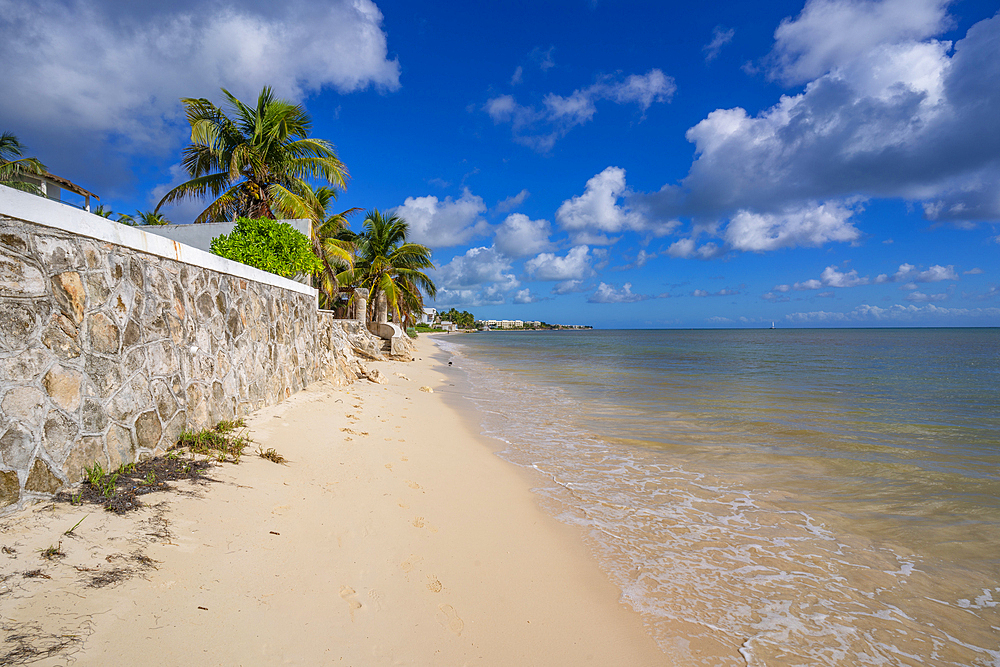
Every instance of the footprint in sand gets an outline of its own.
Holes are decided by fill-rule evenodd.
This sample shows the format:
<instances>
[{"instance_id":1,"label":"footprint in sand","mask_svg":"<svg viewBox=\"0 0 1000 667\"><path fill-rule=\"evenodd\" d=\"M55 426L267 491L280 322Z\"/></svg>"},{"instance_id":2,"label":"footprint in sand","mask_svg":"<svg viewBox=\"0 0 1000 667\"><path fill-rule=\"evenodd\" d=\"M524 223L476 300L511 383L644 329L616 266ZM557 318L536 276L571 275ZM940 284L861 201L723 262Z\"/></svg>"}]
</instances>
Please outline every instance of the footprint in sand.
<instances>
[{"instance_id":1,"label":"footprint in sand","mask_svg":"<svg viewBox=\"0 0 1000 667\"><path fill-rule=\"evenodd\" d=\"M411 522L414 527L419 528L425 528L425 522L423 517L416 517Z\"/></svg>"},{"instance_id":2,"label":"footprint in sand","mask_svg":"<svg viewBox=\"0 0 1000 667\"><path fill-rule=\"evenodd\" d=\"M356 593L354 589L348 586L342 586L340 590L340 595L349 605L351 620L354 621L354 612L362 607L361 603L355 599Z\"/></svg>"},{"instance_id":3,"label":"footprint in sand","mask_svg":"<svg viewBox=\"0 0 1000 667\"><path fill-rule=\"evenodd\" d=\"M403 571L408 574L423 558L418 556L411 554L409 558L401 563L400 566Z\"/></svg>"},{"instance_id":4,"label":"footprint in sand","mask_svg":"<svg viewBox=\"0 0 1000 667\"><path fill-rule=\"evenodd\" d=\"M409 461L407 460L409 459L405 456L401 456L400 461L405 462Z\"/></svg>"},{"instance_id":5,"label":"footprint in sand","mask_svg":"<svg viewBox=\"0 0 1000 667\"><path fill-rule=\"evenodd\" d=\"M382 595L377 591L373 589L368 591L368 596L372 601L377 611L381 611L382 607Z\"/></svg>"},{"instance_id":6,"label":"footprint in sand","mask_svg":"<svg viewBox=\"0 0 1000 667\"><path fill-rule=\"evenodd\" d=\"M422 488L418 483L411 481L407 480L406 483L411 489L413 489L417 490Z\"/></svg>"},{"instance_id":7,"label":"footprint in sand","mask_svg":"<svg viewBox=\"0 0 1000 667\"><path fill-rule=\"evenodd\" d=\"M464 628L464 623L451 605L446 604L438 605L437 618L441 626L460 636Z\"/></svg>"},{"instance_id":8,"label":"footprint in sand","mask_svg":"<svg viewBox=\"0 0 1000 667\"><path fill-rule=\"evenodd\" d=\"M391 463L387 463L386 465L385 463L385 468L387 469L391 472L393 469L393 467Z\"/></svg>"},{"instance_id":9,"label":"footprint in sand","mask_svg":"<svg viewBox=\"0 0 1000 667\"><path fill-rule=\"evenodd\" d=\"M443 589L443 585L437 577L433 575L429 575L427 578L428 581L427 586L428 590L435 593L440 593Z\"/></svg>"}]
</instances>

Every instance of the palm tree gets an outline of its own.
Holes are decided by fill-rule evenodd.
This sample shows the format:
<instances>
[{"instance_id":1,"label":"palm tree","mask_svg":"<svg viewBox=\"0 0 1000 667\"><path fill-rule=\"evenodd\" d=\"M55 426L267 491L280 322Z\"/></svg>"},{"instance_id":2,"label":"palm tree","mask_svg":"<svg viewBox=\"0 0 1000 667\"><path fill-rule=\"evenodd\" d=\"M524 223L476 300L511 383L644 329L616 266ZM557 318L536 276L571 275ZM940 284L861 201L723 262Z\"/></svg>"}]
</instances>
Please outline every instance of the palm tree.
<instances>
[{"instance_id":1,"label":"palm tree","mask_svg":"<svg viewBox=\"0 0 1000 667\"><path fill-rule=\"evenodd\" d=\"M37 158L23 158L24 147L13 133L3 132L0 136L0 184L16 189L34 194L41 195L41 190L37 185L19 180L22 175L41 176L48 172L46 168Z\"/></svg>"},{"instance_id":2,"label":"palm tree","mask_svg":"<svg viewBox=\"0 0 1000 667\"><path fill-rule=\"evenodd\" d=\"M283 215L297 206L304 206L302 186L307 178L321 179L340 189L346 186L347 171L329 142L308 137L312 121L302 106L275 97L271 88L264 86L254 107L248 106L223 88L228 104L224 111L206 99L182 98L191 130L191 144L184 149L183 164L192 178L174 188L163 197L156 208L185 199L210 196L214 199L194 222L230 219L240 216L255 218Z\"/></svg>"},{"instance_id":3,"label":"palm tree","mask_svg":"<svg viewBox=\"0 0 1000 667\"><path fill-rule=\"evenodd\" d=\"M342 282L369 289L369 319L372 319L379 294L384 294L389 311L396 322L408 326L414 315L423 305L423 292L432 297L436 294L436 287L433 282L421 269L432 268L431 251L427 246L406 241L410 226L403 219L395 215L385 216L377 210L367 212L363 225L363 231L355 237L355 255L354 268L341 273L338 277Z\"/></svg>"},{"instance_id":4,"label":"palm tree","mask_svg":"<svg viewBox=\"0 0 1000 667\"><path fill-rule=\"evenodd\" d=\"M311 219L311 239L313 251L320 260L323 269L316 275L320 297L320 307L327 309L336 308L340 286L338 275L344 271L353 267L354 254L353 235L347 224L347 218L362 209L355 207L342 212L328 215L327 210L337 197L337 189L326 186L320 186L314 189L307 183L302 183L298 190L299 198L290 202L286 213L290 218Z\"/></svg>"},{"instance_id":5,"label":"palm tree","mask_svg":"<svg viewBox=\"0 0 1000 667\"><path fill-rule=\"evenodd\" d=\"M139 220L138 224L144 226L159 226L172 224L170 220L165 215L152 211L140 211L136 210L136 216ZM134 220L131 215L127 217Z\"/></svg>"}]
</instances>

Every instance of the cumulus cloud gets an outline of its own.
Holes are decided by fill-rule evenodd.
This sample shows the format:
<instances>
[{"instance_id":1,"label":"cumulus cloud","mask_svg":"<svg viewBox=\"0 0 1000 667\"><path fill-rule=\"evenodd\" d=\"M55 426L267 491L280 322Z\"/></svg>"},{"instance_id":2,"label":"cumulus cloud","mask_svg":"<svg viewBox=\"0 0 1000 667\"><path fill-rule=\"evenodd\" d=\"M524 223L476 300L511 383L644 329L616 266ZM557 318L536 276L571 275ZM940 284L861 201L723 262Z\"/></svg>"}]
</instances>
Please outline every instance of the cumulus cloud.
<instances>
[{"instance_id":1,"label":"cumulus cloud","mask_svg":"<svg viewBox=\"0 0 1000 667\"><path fill-rule=\"evenodd\" d=\"M403 205L395 208L392 212L406 220L410 227L410 240L436 248L456 246L467 242L475 236L485 235L489 229L488 224L480 217L487 209L481 197L473 194L466 188L457 200L447 197L440 201L436 196L412 197L405 198Z\"/></svg>"},{"instance_id":2,"label":"cumulus cloud","mask_svg":"<svg viewBox=\"0 0 1000 667\"><path fill-rule=\"evenodd\" d=\"M776 77L787 83L807 82L802 92L782 96L776 105L753 116L741 108L717 109L685 134L695 147L696 157L681 184L664 186L659 192L634 197L633 205L659 220L685 216L695 219L724 221L744 211L751 216L785 216L789 210L826 206L835 209L831 238L815 237L816 242L845 240L858 232L842 214L851 209L850 202L873 198L902 198L922 206L926 219L964 223L1000 219L1000 115L994 112L1000 105L1000 14L978 22L955 44L932 38L947 28L946 3L929 0L895 0L869 1L826 0L809 2L799 18L784 23L777 34L772 67Z\"/></svg>"},{"instance_id":3,"label":"cumulus cloud","mask_svg":"<svg viewBox=\"0 0 1000 667\"><path fill-rule=\"evenodd\" d=\"M529 288L525 288L516 292L515 293L512 298L512 302L518 304L525 304L534 303L539 300L536 296L532 294Z\"/></svg>"},{"instance_id":4,"label":"cumulus cloud","mask_svg":"<svg viewBox=\"0 0 1000 667\"><path fill-rule=\"evenodd\" d=\"M556 213L556 219L562 228L575 235L589 234L594 235L601 232L616 233L630 229L640 229L644 226L642 216L617 204L626 190L625 170L617 167L609 167L587 181L584 193L563 202Z\"/></svg>"},{"instance_id":5,"label":"cumulus cloud","mask_svg":"<svg viewBox=\"0 0 1000 667\"><path fill-rule=\"evenodd\" d=\"M963 272L963 275L978 275L983 273L983 269L976 267L974 267L974 268L967 271Z\"/></svg>"},{"instance_id":6,"label":"cumulus cloud","mask_svg":"<svg viewBox=\"0 0 1000 667\"><path fill-rule=\"evenodd\" d=\"M582 280L567 280L556 284L552 290L552 294L560 295L585 291L585 288Z\"/></svg>"},{"instance_id":7,"label":"cumulus cloud","mask_svg":"<svg viewBox=\"0 0 1000 667\"><path fill-rule=\"evenodd\" d=\"M530 192L526 189L522 189L519 193L506 198L498 202L496 206L496 211L502 213L510 211L518 207L530 196Z\"/></svg>"},{"instance_id":8,"label":"cumulus cloud","mask_svg":"<svg viewBox=\"0 0 1000 667\"><path fill-rule=\"evenodd\" d=\"M549 240L551 230L549 222L543 219L533 221L523 214L516 213L508 216L496 230L495 247L509 257L515 258L536 254L551 248L552 244Z\"/></svg>"},{"instance_id":9,"label":"cumulus cloud","mask_svg":"<svg viewBox=\"0 0 1000 667\"><path fill-rule=\"evenodd\" d=\"M622 80L611 77L604 77L596 83L586 88L578 89L566 97L551 92L543 98L541 107L520 105L512 95L502 95L489 99L483 107L495 124L511 124L515 141L541 152L548 152L558 139L566 135L572 128L589 122L597 112L596 102L605 100L620 104L636 104L644 114L653 103L669 101L676 90L674 80L658 69L653 69L643 75L631 75Z\"/></svg>"},{"instance_id":10,"label":"cumulus cloud","mask_svg":"<svg viewBox=\"0 0 1000 667\"><path fill-rule=\"evenodd\" d=\"M650 297L640 294L636 294L631 291L632 283L625 283L620 290L611 285L601 282L593 294L588 297L587 301L591 303L630 303L640 301Z\"/></svg>"},{"instance_id":11,"label":"cumulus cloud","mask_svg":"<svg viewBox=\"0 0 1000 667\"><path fill-rule=\"evenodd\" d=\"M857 270L841 271L835 264L825 268L819 279L811 279L795 283L790 287L786 285L776 285L773 291L786 292L790 289L799 290L816 290L826 287L845 288L870 284L869 276L860 276Z\"/></svg>"},{"instance_id":12,"label":"cumulus cloud","mask_svg":"<svg viewBox=\"0 0 1000 667\"><path fill-rule=\"evenodd\" d=\"M41 0L28 4L11 0L0 0L0 62L4 63L4 95L0 96L0 115L25 138L31 137L32 148L49 162L51 153L78 151L91 162L103 152L94 143L107 140L116 152L136 153L172 148L174 127L183 121L179 97L219 97L219 87L225 87L242 99L253 99L264 84L273 85L278 95L297 100L328 86L345 94L372 86L388 91L399 87L399 62L390 59L380 11L371 0L334 0L320 6L300 0L274 4L260 0L204 5L187 0L167 6L154 3L89 2L85 0Z\"/></svg>"},{"instance_id":13,"label":"cumulus cloud","mask_svg":"<svg viewBox=\"0 0 1000 667\"><path fill-rule=\"evenodd\" d=\"M666 251L669 256L679 258L686 258L711 259L725 252L724 248L714 242L708 242L696 247L696 241L692 238L682 238L670 245Z\"/></svg>"},{"instance_id":14,"label":"cumulus cloud","mask_svg":"<svg viewBox=\"0 0 1000 667\"><path fill-rule=\"evenodd\" d=\"M528 274L536 280L545 281L561 281L580 280L592 275L591 258L588 245L581 245L573 248L564 256L558 256L552 253L542 253L525 263L525 268Z\"/></svg>"},{"instance_id":15,"label":"cumulus cloud","mask_svg":"<svg viewBox=\"0 0 1000 667\"><path fill-rule=\"evenodd\" d=\"M809 0L798 17L783 20L775 33L775 43L770 58L772 66L771 75L787 84L803 83L819 77L834 69L864 58L872 51L888 45L907 43L931 37L951 27L946 8L953 0L891 0L856 2L840 0Z\"/></svg>"},{"instance_id":16,"label":"cumulus cloud","mask_svg":"<svg viewBox=\"0 0 1000 667\"><path fill-rule=\"evenodd\" d=\"M710 292L706 290L696 289L691 292L691 296L700 297L733 296L741 293L737 290L729 289L728 287L714 292Z\"/></svg>"},{"instance_id":17,"label":"cumulus cloud","mask_svg":"<svg viewBox=\"0 0 1000 667\"><path fill-rule=\"evenodd\" d=\"M509 259L492 247L473 247L431 273L439 289L435 303L477 305L504 302L506 294L520 286L520 281L510 272L511 264Z\"/></svg>"},{"instance_id":18,"label":"cumulus cloud","mask_svg":"<svg viewBox=\"0 0 1000 667\"><path fill-rule=\"evenodd\" d=\"M766 251L789 247L819 247L830 241L853 241L859 237L860 233L849 220L854 211L847 207L832 203L800 207L779 214L757 213L741 210L730 220L723 237L729 246L737 250Z\"/></svg>"},{"instance_id":19,"label":"cumulus cloud","mask_svg":"<svg viewBox=\"0 0 1000 667\"><path fill-rule=\"evenodd\" d=\"M959 277L953 265L944 266L940 265L934 265L927 269L922 271L913 265L906 263L900 265L898 270L894 275L881 274L876 277L875 282L880 284L891 282L916 283L928 283L949 280L958 281Z\"/></svg>"},{"instance_id":20,"label":"cumulus cloud","mask_svg":"<svg viewBox=\"0 0 1000 667\"><path fill-rule=\"evenodd\" d=\"M628 194L625 169L617 167L609 167L588 180L583 194L574 196L561 204L555 216L559 226L569 232L574 242L579 244L602 245L614 243L618 239L607 235L631 231L642 231L661 236L668 233L681 224L676 220L653 224L637 211L631 209L624 200Z\"/></svg>"},{"instance_id":21,"label":"cumulus cloud","mask_svg":"<svg viewBox=\"0 0 1000 667\"><path fill-rule=\"evenodd\" d=\"M924 306L895 304L887 308L863 304L848 312L840 312L818 311L793 313L786 315L786 319L795 323L838 323L871 322L883 323L919 321L932 321L936 319L943 321L953 321L957 319L980 320L1000 317L1000 308L947 308L929 304Z\"/></svg>"},{"instance_id":22,"label":"cumulus cloud","mask_svg":"<svg viewBox=\"0 0 1000 667\"><path fill-rule=\"evenodd\" d=\"M726 29L721 26L716 26L713 30L712 40L701 48L705 54L705 62L712 62L719 54L723 46L731 42L735 34L735 29Z\"/></svg>"},{"instance_id":23,"label":"cumulus cloud","mask_svg":"<svg viewBox=\"0 0 1000 667\"><path fill-rule=\"evenodd\" d=\"M913 291L906 295L904 299L911 302L920 303L926 303L946 300L948 298L948 294L944 293L934 294L926 294L919 291Z\"/></svg>"}]
</instances>

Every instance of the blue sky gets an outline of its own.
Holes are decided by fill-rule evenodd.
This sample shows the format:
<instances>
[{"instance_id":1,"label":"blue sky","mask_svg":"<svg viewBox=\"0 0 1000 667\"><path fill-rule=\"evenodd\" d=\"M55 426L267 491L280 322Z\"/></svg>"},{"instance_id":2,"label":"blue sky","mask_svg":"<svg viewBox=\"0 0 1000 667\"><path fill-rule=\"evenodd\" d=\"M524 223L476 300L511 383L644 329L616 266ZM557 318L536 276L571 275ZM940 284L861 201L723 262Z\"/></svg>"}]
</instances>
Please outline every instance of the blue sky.
<instances>
[{"instance_id":1,"label":"blue sky","mask_svg":"<svg viewBox=\"0 0 1000 667\"><path fill-rule=\"evenodd\" d=\"M162 193L184 178L177 164L187 137L179 96L218 98L221 85L249 101L265 83L305 105L314 118L314 135L333 141L352 176L338 206L394 210L411 222L413 238L433 247L440 293L435 306L469 309L479 318L519 318L610 327L882 326L1000 326L1000 17L997 2L922 0L674 3L571 0L532 3L400 2L157 2L43 0L32 5L0 0L0 59L5 71L0 128L14 132L51 170L96 192L117 212L152 208ZM199 210L195 202L166 212L175 222L187 222Z\"/></svg>"}]
</instances>

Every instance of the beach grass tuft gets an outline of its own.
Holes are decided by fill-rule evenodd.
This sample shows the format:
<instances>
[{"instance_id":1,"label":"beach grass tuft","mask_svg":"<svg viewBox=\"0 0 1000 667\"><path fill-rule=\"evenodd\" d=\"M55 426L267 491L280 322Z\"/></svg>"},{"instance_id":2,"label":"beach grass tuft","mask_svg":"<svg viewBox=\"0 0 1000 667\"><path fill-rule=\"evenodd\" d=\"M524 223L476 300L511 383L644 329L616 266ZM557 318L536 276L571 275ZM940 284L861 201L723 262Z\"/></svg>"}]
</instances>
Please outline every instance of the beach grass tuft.
<instances>
[{"instance_id":1,"label":"beach grass tuft","mask_svg":"<svg viewBox=\"0 0 1000 667\"><path fill-rule=\"evenodd\" d=\"M196 432L185 431L181 433L174 448L185 448L192 453L204 455L222 462L228 461L238 464L244 450L252 441L246 433L246 422L241 418L235 421L221 420L213 429L206 429ZM242 433L236 434L237 429L245 429Z\"/></svg>"},{"instance_id":2,"label":"beach grass tuft","mask_svg":"<svg viewBox=\"0 0 1000 667\"><path fill-rule=\"evenodd\" d=\"M57 558L63 558L66 554L61 549L61 541L56 545L52 545L40 551L40 554L43 559L49 560L53 560Z\"/></svg>"}]
</instances>

